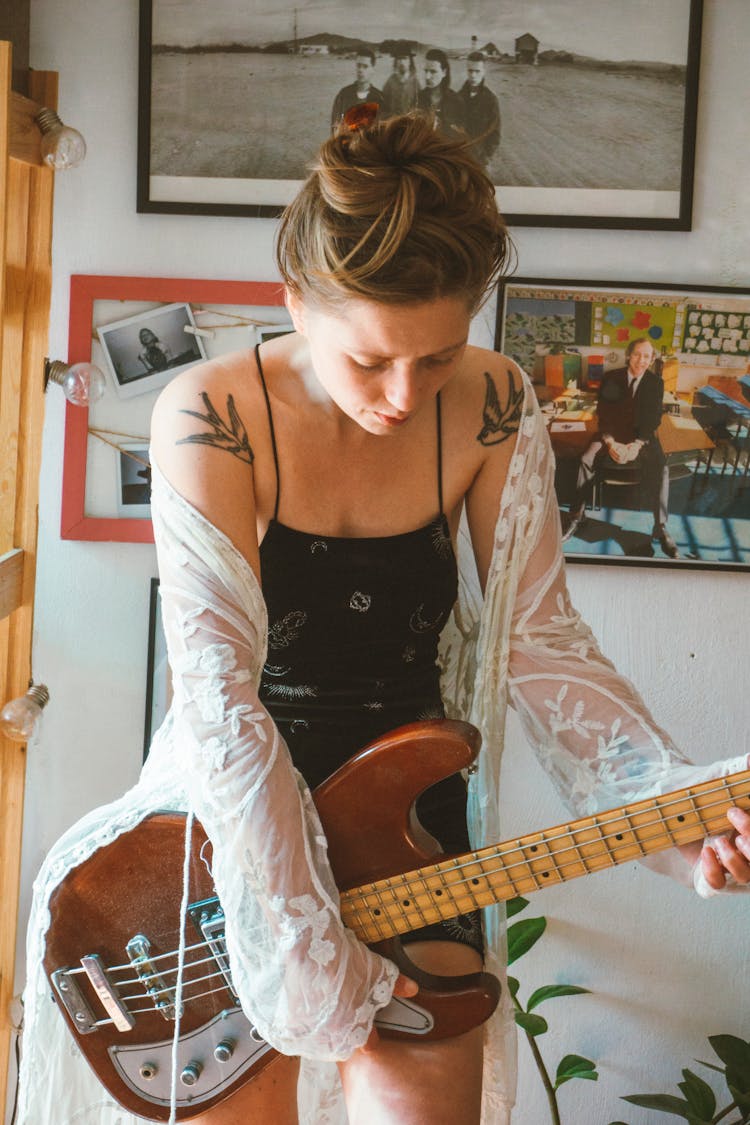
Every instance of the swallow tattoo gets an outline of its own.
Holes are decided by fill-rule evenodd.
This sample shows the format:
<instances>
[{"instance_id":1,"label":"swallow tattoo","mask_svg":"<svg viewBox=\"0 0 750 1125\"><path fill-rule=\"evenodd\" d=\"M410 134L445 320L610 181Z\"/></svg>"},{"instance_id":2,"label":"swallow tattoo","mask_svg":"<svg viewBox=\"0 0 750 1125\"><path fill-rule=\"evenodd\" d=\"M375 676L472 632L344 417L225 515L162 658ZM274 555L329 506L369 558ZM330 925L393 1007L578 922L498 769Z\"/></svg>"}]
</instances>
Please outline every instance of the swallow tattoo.
<instances>
[{"instance_id":1,"label":"swallow tattoo","mask_svg":"<svg viewBox=\"0 0 750 1125\"><path fill-rule=\"evenodd\" d=\"M177 444L193 443L209 445L226 451L251 466L254 460L254 454L250 445L246 429L239 416L232 395L227 396L227 405L228 423L223 420L212 404L206 391L200 393L206 410L205 414L197 411L183 410L181 412L207 423L211 428L210 432L197 433L178 440Z\"/></svg>"},{"instance_id":2,"label":"swallow tattoo","mask_svg":"<svg viewBox=\"0 0 750 1125\"><path fill-rule=\"evenodd\" d=\"M489 372L484 372L486 383L486 393L483 411L483 427L477 435L477 441L486 446L502 443L517 432L520 423L524 393L522 384L515 386L512 373L508 370L508 398L504 406L501 405L497 390L493 379Z\"/></svg>"}]
</instances>

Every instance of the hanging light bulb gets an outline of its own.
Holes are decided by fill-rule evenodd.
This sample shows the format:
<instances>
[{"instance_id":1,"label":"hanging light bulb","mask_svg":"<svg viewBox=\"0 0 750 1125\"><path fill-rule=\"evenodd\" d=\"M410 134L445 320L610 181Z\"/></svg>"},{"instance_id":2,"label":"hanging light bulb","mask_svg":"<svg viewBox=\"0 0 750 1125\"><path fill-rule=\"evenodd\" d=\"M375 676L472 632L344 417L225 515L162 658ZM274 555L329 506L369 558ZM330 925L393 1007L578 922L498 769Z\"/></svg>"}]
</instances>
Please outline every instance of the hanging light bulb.
<instances>
[{"instance_id":1,"label":"hanging light bulb","mask_svg":"<svg viewBox=\"0 0 750 1125\"><path fill-rule=\"evenodd\" d=\"M58 360L45 360L45 391L49 381L60 385L67 400L78 406L88 406L99 400L103 395L106 388L106 378L97 366L88 362L82 362L70 365Z\"/></svg>"},{"instance_id":2,"label":"hanging light bulb","mask_svg":"<svg viewBox=\"0 0 750 1125\"><path fill-rule=\"evenodd\" d=\"M46 686L42 684L36 685L32 684L24 695L6 703L0 712L0 733L9 740L23 743L28 742L35 730L43 709L49 701L49 692Z\"/></svg>"},{"instance_id":3,"label":"hanging light bulb","mask_svg":"<svg viewBox=\"0 0 750 1125\"><path fill-rule=\"evenodd\" d=\"M63 171L82 163L86 153L86 144L82 135L76 130L64 124L55 111L45 107L40 110L35 119L42 133L41 154L43 161L57 171Z\"/></svg>"}]
</instances>

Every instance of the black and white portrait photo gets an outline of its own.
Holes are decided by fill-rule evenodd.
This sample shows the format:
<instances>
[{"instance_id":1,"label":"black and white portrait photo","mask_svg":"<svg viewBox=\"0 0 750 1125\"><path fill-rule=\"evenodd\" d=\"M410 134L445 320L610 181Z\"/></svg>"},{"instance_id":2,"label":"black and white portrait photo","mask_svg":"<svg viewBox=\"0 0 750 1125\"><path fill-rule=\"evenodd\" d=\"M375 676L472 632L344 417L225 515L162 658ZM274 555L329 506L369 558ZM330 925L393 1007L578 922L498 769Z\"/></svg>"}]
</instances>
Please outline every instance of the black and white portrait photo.
<instances>
[{"instance_id":1,"label":"black and white portrait photo","mask_svg":"<svg viewBox=\"0 0 750 1125\"><path fill-rule=\"evenodd\" d=\"M120 516L134 518L150 518L151 470L148 444L124 443L118 447L117 465L118 475L118 511Z\"/></svg>"},{"instance_id":2,"label":"black and white portrait photo","mask_svg":"<svg viewBox=\"0 0 750 1125\"><path fill-rule=\"evenodd\" d=\"M164 386L180 371L206 358L206 353L200 335L196 334L192 310L186 302L162 306L100 327L96 330L117 392L123 398L132 397Z\"/></svg>"},{"instance_id":3,"label":"black and white portrait photo","mask_svg":"<svg viewBox=\"0 0 750 1125\"><path fill-rule=\"evenodd\" d=\"M571 225L644 225L677 225L690 199L701 0L546 0L459 0L452 5L406 1L398 5L373 6L361 0L303 0L296 4L263 5L256 0L141 0L141 45L139 209L269 214L292 198L319 143L352 105L374 101L383 116L419 108L434 115L436 127L468 136L498 189L501 208L512 218L557 217Z\"/></svg>"}]
</instances>

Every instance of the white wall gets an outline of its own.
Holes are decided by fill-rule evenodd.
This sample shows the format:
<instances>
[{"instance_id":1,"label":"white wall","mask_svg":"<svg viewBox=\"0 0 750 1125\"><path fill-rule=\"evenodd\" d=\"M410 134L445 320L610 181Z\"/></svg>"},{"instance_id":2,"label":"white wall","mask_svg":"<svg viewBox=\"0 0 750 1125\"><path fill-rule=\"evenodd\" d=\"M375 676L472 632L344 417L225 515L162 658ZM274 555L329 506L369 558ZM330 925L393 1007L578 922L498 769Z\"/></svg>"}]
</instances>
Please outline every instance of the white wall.
<instances>
[{"instance_id":1,"label":"white wall","mask_svg":"<svg viewBox=\"0 0 750 1125\"><path fill-rule=\"evenodd\" d=\"M554 1028L539 1044L554 1068L562 1054L576 1051L599 1061L599 1083L570 1083L559 1095L567 1125L599 1125L619 1118L635 1125L654 1118L617 1100L620 1094L671 1089L694 1057L707 1057L706 1035L726 1032L750 1038L746 994L748 978L747 899L700 902L678 887L634 865L539 895L532 906L549 918L548 933L534 952L516 966L525 992L538 984L567 980L591 988L593 996L553 1001L546 1012ZM144 704L148 587L156 566L151 546L60 542L59 533L63 397L49 394L42 468L34 675L48 684L52 695L40 737L29 751L21 917L26 919L32 879L48 846L79 814L113 797L136 778L140 762ZM66 356L68 289L72 272L272 280L273 220L136 215L137 5L119 0L32 0L31 65L60 71L60 114L84 133L90 150L84 166L57 179L50 356ZM748 751L747 574L572 566L569 573L573 594L608 654L641 688L658 720L699 761ZM750 285L750 227L747 220L750 149L748 129L750 10L747 0L706 0L698 132L694 229L691 233L516 229L520 275ZM521 832L565 819L561 807L517 733L508 756L506 816L509 832ZM518 1121L526 1125L549 1120L543 1093L522 1041ZM635 44L649 28L632 28ZM491 340L489 318L479 331ZM643 121L644 136L659 122Z\"/></svg>"}]
</instances>

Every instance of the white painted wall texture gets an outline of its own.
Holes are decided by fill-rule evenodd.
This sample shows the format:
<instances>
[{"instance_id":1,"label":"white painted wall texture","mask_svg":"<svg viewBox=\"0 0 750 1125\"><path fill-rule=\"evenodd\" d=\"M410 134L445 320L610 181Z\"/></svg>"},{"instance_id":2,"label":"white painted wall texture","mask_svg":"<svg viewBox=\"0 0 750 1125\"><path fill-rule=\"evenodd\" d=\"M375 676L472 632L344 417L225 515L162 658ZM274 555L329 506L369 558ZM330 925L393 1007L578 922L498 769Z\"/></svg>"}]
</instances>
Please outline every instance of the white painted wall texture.
<instances>
[{"instance_id":1,"label":"white painted wall texture","mask_svg":"<svg viewBox=\"0 0 750 1125\"><path fill-rule=\"evenodd\" d=\"M616 1119L639 1125L656 1119L618 1100L624 1093L672 1090L693 1058L709 1056L705 1036L724 1032L750 1038L748 899L701 900L634 864L540 895L526 913L546 914L548 934L517 967L525 993L542 983L571 981L591 989L591 996L549 1002L550 1031L539 1043L553 1069L564 1053L579 1052L598 1061L599 1083L572 1082L559 1094L565 1125L603 1125ZM48 683L52 697L39 738L29 750L21 916L25 922L33 877L48 846L77 816L120 793L138 775L143 724L149 580L156 572L152 546L61 542L59 532L63 421L62 396L52 393L48 400L42 469L34 676ZM31 66L60 71L60 115L83 131L90 151L83 167L57 179L50 356L66 356L69 276L74 273L273 280L273 220L136 214L137 4L113 0L31 0ZM570 566L569 579L575 601L593 627L606 653L638 684L657 718L698 762L749 751L747 671L750 661L747 604L748 574ZM747 0L706 0L700 86L694 227L691 233L516 229L521 275L750 285L750 130L748 126L750 10ZM514 730L507 759L505 807L509 834L564 821L565 814L518 732ZM525 1125L540 1125L550 1119L541 1087L523 1041L517 1120ZM491 342L491 311L475 332L484 342ZM632 27L634 50L650 29ZM644 138L659 121L643 121Z\"/></svg>"}]
</instances>

